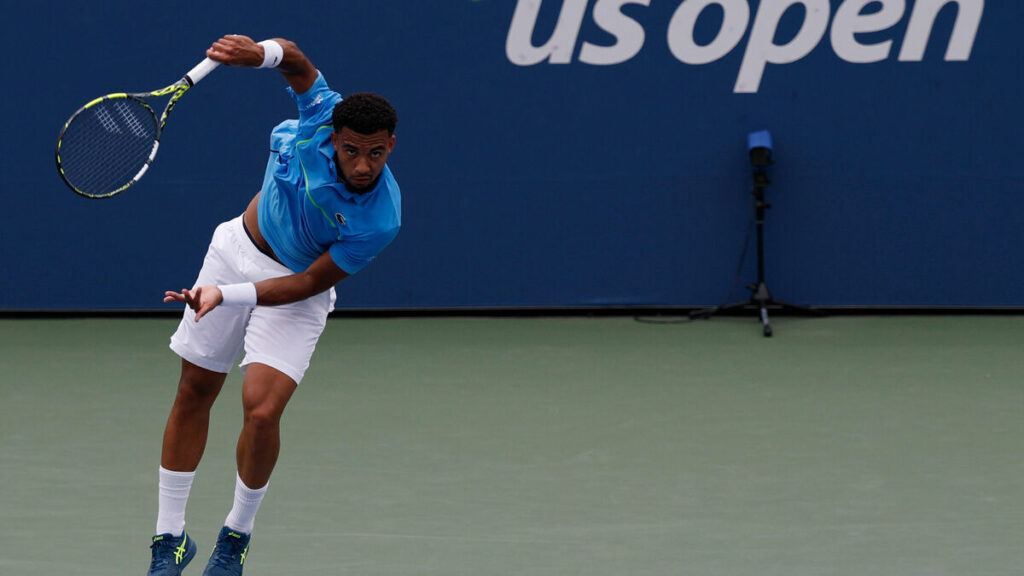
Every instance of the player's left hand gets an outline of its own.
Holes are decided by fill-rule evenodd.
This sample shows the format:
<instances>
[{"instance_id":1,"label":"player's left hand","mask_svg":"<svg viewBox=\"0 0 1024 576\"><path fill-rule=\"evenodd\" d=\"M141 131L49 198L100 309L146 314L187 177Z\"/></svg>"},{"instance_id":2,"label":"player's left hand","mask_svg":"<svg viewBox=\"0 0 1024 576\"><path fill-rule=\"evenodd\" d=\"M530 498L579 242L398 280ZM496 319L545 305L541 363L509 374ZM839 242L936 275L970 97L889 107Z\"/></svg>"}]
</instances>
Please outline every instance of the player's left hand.
<instances>
[{"instance_id":1,"label":"player's left hand","mask_svg":"<svg viewBox=\"0 0 1024 576\"><path fill-rule=\"evenodd\" d=\"M196 312L195 317L196 323L207 313L223 302L223 296L220 290L217 286L202 286L194 289L195 290L183 289L180 293L166 290L164 300L165 303L174 302L184 302Z\"/></svg>"}]
</instances>

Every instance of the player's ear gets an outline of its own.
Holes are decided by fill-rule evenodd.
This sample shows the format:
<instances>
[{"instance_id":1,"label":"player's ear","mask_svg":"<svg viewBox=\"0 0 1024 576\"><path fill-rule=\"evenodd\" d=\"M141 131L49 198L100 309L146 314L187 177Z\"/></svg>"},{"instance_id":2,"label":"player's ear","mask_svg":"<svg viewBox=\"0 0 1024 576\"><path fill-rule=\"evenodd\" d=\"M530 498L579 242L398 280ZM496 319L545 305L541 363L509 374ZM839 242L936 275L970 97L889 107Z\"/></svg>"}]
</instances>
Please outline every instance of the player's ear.
<instances>
[{"instance_id":1,"label":"player's ear","mask_svg":"<svg viewBox=\"0 0 1024 576\"><path fill-rule=\"evenodd\" d=\"M339 148L340 138L339 133L336 131L332 131L331 136L331 142L336 152Z\"/></svg>"},{"instance_id":2,"label":"player's ear","mask_svg":"<svg viewBox=\"0 0 1024 576\"><path fill-rule=\"evenodd\" d=\"M396 142L396 135L392 134L389 141L388 147L388 151L389 155L393 150Z\"/></svg>"}]
</instances>

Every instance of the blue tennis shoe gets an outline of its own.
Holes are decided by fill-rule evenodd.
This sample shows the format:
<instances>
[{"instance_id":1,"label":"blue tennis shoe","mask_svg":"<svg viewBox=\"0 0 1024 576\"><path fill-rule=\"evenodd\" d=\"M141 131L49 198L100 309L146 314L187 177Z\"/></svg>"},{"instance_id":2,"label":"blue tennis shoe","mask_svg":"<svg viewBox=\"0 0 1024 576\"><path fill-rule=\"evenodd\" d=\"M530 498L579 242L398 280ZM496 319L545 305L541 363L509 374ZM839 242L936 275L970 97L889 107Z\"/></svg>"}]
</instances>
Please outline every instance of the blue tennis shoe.
<instances>
[{"instance_id":1,"label":"blue tennis shoe","mask_svg":"<svg viewBox=\"0 0 1024 576\"><path fill-rule=\"evenodd\" d=\"M186 532L179 537L175 537L168 533L154 536L151 546L152 552L152 558L148 576L180 576L183 570L196 554L196 545Z\"/></svg>"},{"instance_id":2,"label":"blue tennis shoe","mask_svg":"<svg viewBox=\"0 0 1024 576\"><path fill-rule=\"evenodd\" d=\"M221 530L213 552L206 568L202 576L241 576L245 560L248 553L250 535L234 531L226 526Z\"/></svg>"}]
</instances>

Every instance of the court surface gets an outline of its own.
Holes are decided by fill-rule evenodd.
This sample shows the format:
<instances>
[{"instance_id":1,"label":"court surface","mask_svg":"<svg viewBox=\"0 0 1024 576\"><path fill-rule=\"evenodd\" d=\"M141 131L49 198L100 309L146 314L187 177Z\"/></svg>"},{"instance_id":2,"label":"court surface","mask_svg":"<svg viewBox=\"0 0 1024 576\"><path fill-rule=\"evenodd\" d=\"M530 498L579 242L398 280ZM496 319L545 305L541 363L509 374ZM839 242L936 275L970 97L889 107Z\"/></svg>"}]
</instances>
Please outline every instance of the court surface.
<instances>
[{"instance_id":1,"label":"court surface","mask_svg":"<svg viewBox=\"0 0 1024 576\"><path fill-rule=\"evenodd\" d=\"M283 452L255 526L246 576L401 575L603 576L1020 575L1024 559L1024 316L842 316L828 318L775 318L776 337L764 339L754 318L732 317L669 325L644 324L627 317L332 319L283 423ZM0 575L21 576L145 574L155 519L157 470L162 429L177 385L178 359L166 347L176 319L0 319ZM235 443L241 422L240 377L233 373L216 407L209 445L192 491L187 528L201 548L186 574L199 575L232 501Z\"/></svg>"}]
</instances>

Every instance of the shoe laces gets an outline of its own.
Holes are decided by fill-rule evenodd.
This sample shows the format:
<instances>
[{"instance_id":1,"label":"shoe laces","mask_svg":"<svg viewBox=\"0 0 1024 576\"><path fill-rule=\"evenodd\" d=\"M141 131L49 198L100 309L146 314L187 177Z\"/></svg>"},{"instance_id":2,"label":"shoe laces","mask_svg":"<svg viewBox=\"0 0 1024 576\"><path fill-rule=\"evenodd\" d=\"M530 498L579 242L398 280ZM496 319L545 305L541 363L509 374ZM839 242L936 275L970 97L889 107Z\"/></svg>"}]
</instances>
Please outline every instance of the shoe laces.
<instances>
[{"instance_id":1,"label":"shoe laces","mask_svg":"<svg viewBox=\"0 0 1024 576\"><path fill-rule=\"evenodd\" d=\"M174 556L174 551L177 547L174 542L166 539L162 539L153 542L150 547L153 550L150 568L150 572L162 569L168 566Z\"/></svg>"}]
</instances>

